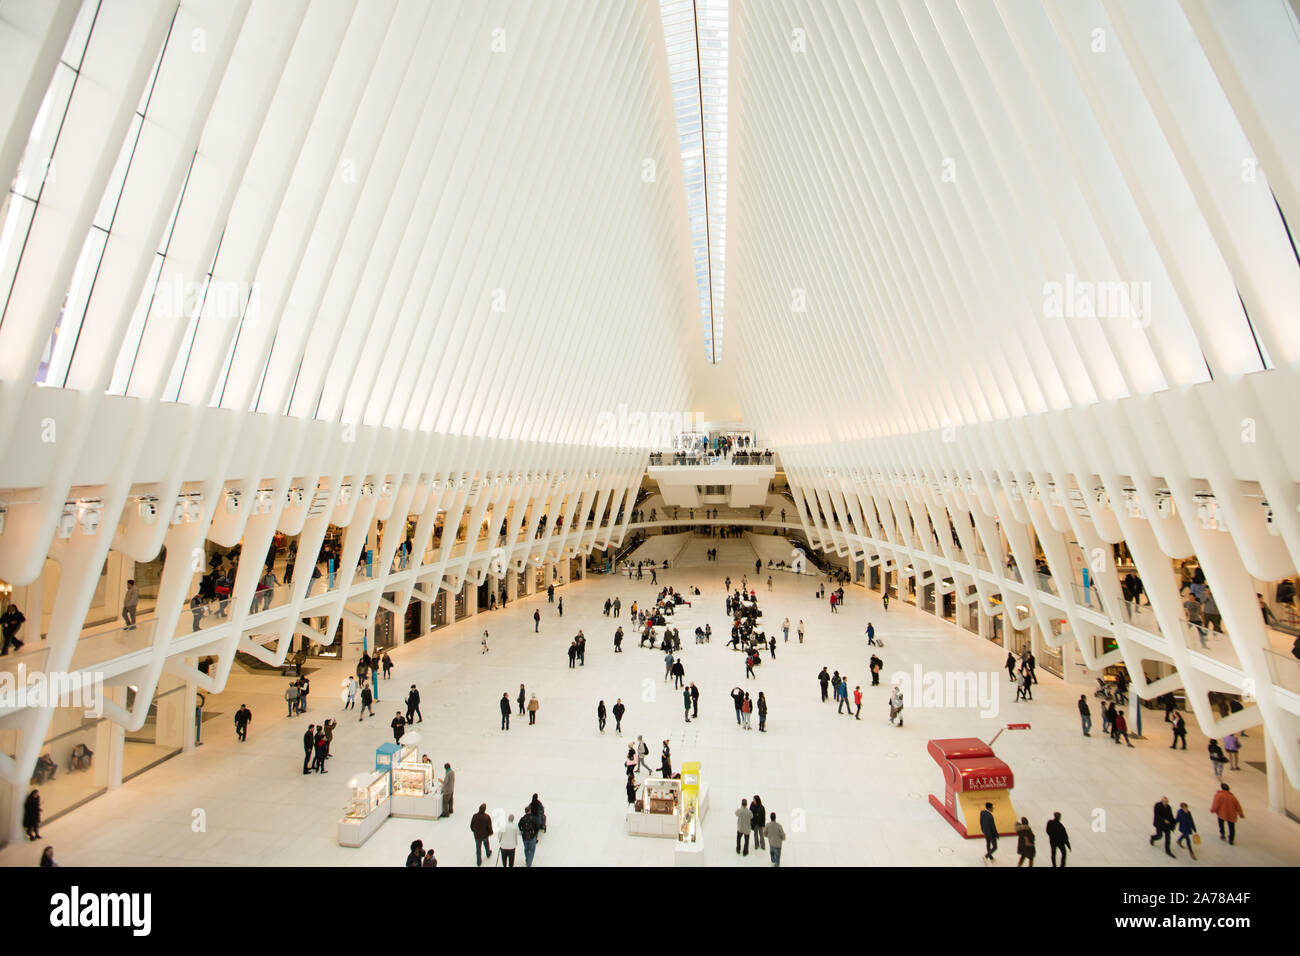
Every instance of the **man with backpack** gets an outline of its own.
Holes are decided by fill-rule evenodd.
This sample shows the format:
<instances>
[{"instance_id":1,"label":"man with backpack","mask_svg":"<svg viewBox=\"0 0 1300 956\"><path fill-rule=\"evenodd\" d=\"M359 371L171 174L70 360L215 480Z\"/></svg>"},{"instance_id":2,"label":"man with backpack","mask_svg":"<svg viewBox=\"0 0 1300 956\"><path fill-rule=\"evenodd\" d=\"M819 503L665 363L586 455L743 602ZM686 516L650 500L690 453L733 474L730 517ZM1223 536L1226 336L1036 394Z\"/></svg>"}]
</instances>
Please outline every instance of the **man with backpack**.
<instances>
[{"instance_id":1,"label":"man with backpack","mask_svg":"<svg viewBox=\"0 0 1300 956\"><path fill-rule=\"evenodd\" d=\"M518 823L519 834L524 843L525 867L531 867L536 849L539 827L538 820L530 810L526 808Z\"/></svg>"}]
</instances>

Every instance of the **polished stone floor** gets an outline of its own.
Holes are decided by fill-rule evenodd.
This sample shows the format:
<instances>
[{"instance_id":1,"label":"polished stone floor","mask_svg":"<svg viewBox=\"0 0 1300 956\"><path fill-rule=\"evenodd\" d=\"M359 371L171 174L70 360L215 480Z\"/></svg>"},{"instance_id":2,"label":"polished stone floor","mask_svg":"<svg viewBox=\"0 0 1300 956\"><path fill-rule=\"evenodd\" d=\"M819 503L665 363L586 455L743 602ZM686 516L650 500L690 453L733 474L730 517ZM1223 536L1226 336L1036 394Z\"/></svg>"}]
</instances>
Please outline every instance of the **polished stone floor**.
<instances>
[{"instance_id":1,"label":"polished stone floor","mask_svg":"<svg viewBox=\"0 0 1300 956\"><path fill-rule=\"evenodd\" d=\"M286 680L240 672L207 705L222 716L204 722L204 746L172 759L43 828L62 865L401 865L409 842L417 837L435 849L442 865L474 865L469 817L478 804L515 813L538 791L549 812L549 832L541 839L535 865L672 865L672 841L627 836L623 763L627 742L642 733L656 754L669 737L675 765L700 759L712 800L704 825L706 862L717 865L761 865L767 857L734 854L734 810L741 797L759 793L789 833L783 865L981 865L982 843L960 839L928 804L927 793L942 793L941 771L925 752L930 737L991 736L1008 722L1029 722L1032 728L1003 734L995 746L1017 775L1012 798L1018 812L1030 817L1047 866L1044 822L1061 810L1074 848L1071 866L1300 864L1300 826L1267 809L1265 775L1247 762L1262 761L1262 730L1246 739L1242 771L1226 773L1247 813L1234 847L1219 842L1208 807L1216 786L1202 737L1193 729L1187 753L1171 751L1160 711L1145 711L1147 737L1131 749L1080 734L1074 702L1080 690L1043 673L1032 703L1015 703L1002 667L1005 651L910 607L893 604L886 615L875 595L853 586L842 612L813 599L817 578L775 574L752 582L754 554L745 540L694 539L659 585L698 586L704 594L674 622L682 631L686 677L701 689L700 719L686 724L679 693L665 682L662 651L638 650L633 639L612 654L614 621L603 616L606 596L645 604L658 589L644 581L600 575L563 587L565 613L561 619L542 594L480 615L394 650L394 679L385 683L376 717L363 723L342 711L337 692L356 657L313 671L312 711L289 720L282 697ZM372 765L375 745L391 739L388 722L410 683L421 689L423 748L457 769L457 813L446 821L389 820L362 849L337 846L337 822L348 799L347 780ZM865 625L873 621L885 644L885 675L923 670L987 673L1000 698L992 715L975 708L907 706L904 728L887 721L888 687L869 688ZM724 647L723 577L755 583L768 631L779 633L781 619L806 621L806 644L786 643L747 681L741 655ZM1188 802L1205 837L1197 861L1171 860L1147 844L1152 805L1162 795ZM308 722L340 718L328 775L302 776L300 737ZM866 696L861 721L821 703L816 674L824 666L846 673ZM736 685L771 701L768 733L737 727L728 693ZM497 700L523 682L542 704L536 727L516 718L508 732L500 730ZM625 701L624 736L597 733L595 705ZM0 865L34 864L38 845L19 843L0 851ZM589 639L585 668L568 669L569 639L581 628ZM248 743L236 742L231 718L242 702L255 712ZM710 621L716 634L711 646L693 644L694 625ZM1015 865L1012 840L996 865ZM490 653L481 655L479 635L491 630ZM542 607L541 634L533 634L532 611ZM720 561L705 562L708 547L720 548Z\"/></svg>"}]
</instances>

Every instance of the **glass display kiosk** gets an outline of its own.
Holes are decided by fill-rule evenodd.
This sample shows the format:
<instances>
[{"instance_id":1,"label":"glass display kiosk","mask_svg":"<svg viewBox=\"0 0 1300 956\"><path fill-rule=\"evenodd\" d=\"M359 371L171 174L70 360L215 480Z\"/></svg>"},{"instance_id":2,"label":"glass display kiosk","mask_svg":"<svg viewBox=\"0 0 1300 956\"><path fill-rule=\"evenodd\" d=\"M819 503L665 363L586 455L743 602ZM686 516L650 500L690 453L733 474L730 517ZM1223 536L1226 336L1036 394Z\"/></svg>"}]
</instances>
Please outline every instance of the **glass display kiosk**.
<instances>
[{"instance_id":1,"label":"glass display kiosk","mask_svg":"<svg viewBox=\"0 0 1300 956\"><path fill-rule=\"evenodd\" d=\"M344 816L339 823L338 841L341 846L360 847L382 824L391 813L391 777L388 771L370 773L362 778L361 784L353 788L351 799Z\"/></svg>"}]
</instances>

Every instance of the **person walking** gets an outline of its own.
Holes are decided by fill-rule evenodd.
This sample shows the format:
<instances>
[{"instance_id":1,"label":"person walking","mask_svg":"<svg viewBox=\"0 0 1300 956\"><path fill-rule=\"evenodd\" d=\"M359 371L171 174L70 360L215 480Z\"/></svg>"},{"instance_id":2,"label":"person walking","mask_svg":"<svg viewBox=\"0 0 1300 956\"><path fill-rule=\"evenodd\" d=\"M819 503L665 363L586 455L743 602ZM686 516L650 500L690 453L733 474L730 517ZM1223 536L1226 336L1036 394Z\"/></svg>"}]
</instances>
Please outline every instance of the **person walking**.
<instances>
[{"instance_id":1,"label":"person walking","mask_svg":"<svg viewBox=\"0 0 1300 956\"><path fill-rule=\"evenodd\" d=\"M671 650L666 652L664 659L665 663L665 682L669 680L672 675L673 667L675 660Z\"/></svg>"},{"instance_id":2,"label":"person walking","mask_svg":"<svg viewBox=\"0 0 1300 956\"><path fill-rule=\"evenodd\" d=\"M825 703L828 699L828 686L831 679L826 667L824 666L818 676L821 692L821 701Z\"/></svg>"},{"instance_id":3,"label":"person walking","mask_svg":"<svg viewBox=\"0 0 1300 956\"><path fill-rule=\"evenodd\" d=\"M369 684L363 684L361 690L361 707L359 711L359 722L363 719L368 711L370 716L374 716L372 705L373 696Z\"/></svg>"},{"instance_id":4,"label":"person walking","mask_svg":"<svg viewBox=\"0 0 1300 956\"><path fill-rule=\"evenodd\" d=\"M1126 719L1123 713L1115 710L1112 716L1112 724L1111 737L1118 746L1120 735L1124 737L1125 742L1130 748L1134 746L1131 742L1127 730L1127 724Z\"/></svg>"},{"instance_id":5,"label":"person walking","mask_svg":"<svg viewBox=\"0 0 1300 956\"><path fill-rule=\"evenodd\" d=\"M540 705L536 695L531 694L527 707L529 719L529 725L535 725L537 715Z\"/></svg>"},{"instance_id":6,"label":"person walking","mask_svg":"<svg viewBox=\"0 0 1300 956\"><path fill-rule=\"evenodd\" d=\"M510 814L502 830L498 835L498 848L501 865L505 867L513 868L519 832L514 814Z\"/></svg>"},{"instance_id":7,"label":"person walking","mask_svg":"<svg viewBox=\"0 0 1300 956\"><path fill-rule=\"evenodd\" d=\"M674 689L680 688L684 686L684 667L679 658L672 664L671 671L673 678L673 683Z\"/></svg>"},{"instance_id":8,"label":"person walking","mask_svg":"<svg viewBox=\"0 0 1300 956\"><path fill-rule=\"evenodd\" d=\"M1004 666L1008 673L1011 682L1016 682L1016 675L1015 671L1016 665L1016 660L1014 654L1009 650Z\"/></svg>"},{"instance_id":9,"label":"person walking","mask_svg":"<svg viewBox=\"0 0 1300 956\"><path fill-rule=\"evenodd\" d=\"M782 626L782 630L784 642L788 642L788 638L790 627L790 623L788 617L786 617L783 622Z\"/></svg>"},{"instance_id":10,"label":"person walking","mask_svg":"<svg viewBox=\"0 0 1300 956\"><path fill-rule=\"evenodd\" d=\"M1080 716L1083 736L1090 737L1090 731L1092 724L1092 715L1085 695L1081 694L1078 701L1078 709Z\"/></svg>"},{"instance_id":11,"label":"person walking","mask_svg":"<svg viewBox=\"0 0 1300 956\"><path fill-rule=\"evenodd\" d=\"M563 615L563 597L561 596L557 602L557 612L560 617L564 616Z\"/></svg>"},{"instance_id":12,"label":"person walking","mask_svg":"<svg viewBox=\"0 0 1300 956\"><path fill-rule=\"evenodd\" d=\"M1220 785L1220 790L1214 795L1210 810L1218 819L1220 839L1225 839L1225 826L1227 842L1231 845L1235 845L1235 836L1236 824L1239 819L1244 819L1245 814L1238 799L1230 790L1229 785L1225 783Z\"/></svg>"},{"instance_id":13,"label":"person walking","mask_svg":"<svg viewBox=\"0 0 1300 956\"><path fill-rule=\"evenodd\" d=\"M1066 829L1061 821L1061 812L1054 812L1053 818L1046 823L1046 831L1049 841L1052 868L1057 868L1056 856L1059 849L1060 855L1060 867L1064 868L1066 864L1066 856L1071 847Z\"/></svg>"},{"instance_id":14,"label":"person walking","mask_svg":"<svg viewBox=\"0 0 1300 956\"><path fill-rule=\"evenodd\" d=\"M242 742L246 741L247 729L252 717L251 710L248 709L246 704L241 704L240 709L236 711L234 718L234 722L237 734L237 739Z\"/></svg>"},{"instance_id":15,"label":"person walking","mask_svg":"<svg viewBox=\"0 0 1300 956\"><path fill-rule=\"evenodd\" d=\"M765 726L767 717L768 707L764 693L760 691L756 703L756 707L759 717L759 728L760 732L765 732Z\"/></svg>"},{"instance_id":16,"label":"person walking","mask_svg":"<svg viewBox=\"0 0 1300 956\"><path fill-rule=\"evenodd\" d=\"M1211 739L1207 747L1212 766L1216 779L1221 779L1224 766L1228 763L1228 759L1225 755L1217 740Z\"/></svg>"},{"instance_id":17,"label":"person walking","mask_svg":"<svg viewBox=\"0 0 1300 956\"><path fill-rule=\"evenodd\" d=\"M400 745L401 738L404 734L406 729L406 720L401 712L397 711L394 718L390 723L393 733L395 744Z\"/></svg>"},{"instance_id":18,"label":"person walking","mask_svg":"<svg viewBox=\"0 0 1300 956\"><path fill-rule=\"evenodd\" d=\"M775 812L771 812L765 828L765 837L768 845L770 859L773 867L779 867L783 845L786 835L784 829L777 820Z\"/></svg>"},{"instance_id":19,"label":"person walking","mask_svg":"<svg viewBox=\"0 0 1300 956\"><path fill-rule=\"evenodd\" d=\"M1187 735L1186 722L1181 713L1175 711L1171 722L1172 726L1173 740L1170 749L1176 749L1179 742L1181 739L1183 751L1187 749Z\"/></svg>"},{"instance_id":20,"label":"person walking","mask_svg":"<svg viewBox=\"0 0 1300 956\"><path fill-rule=\"evenodd\" d=\"M852 716L853 712L850 702L848 688L846 679L841 678L836 689L838 701L837 709L837 713L844 713L846 708L849 715Z\"/></svg>"},{"instance_id":21,"label":"person walking","mask_svg":"<svg viewBox=\"0 0 1300 956\"><path fill-rule=\"evenodd\" d=\"M746 678L750 679L756 676L753 669L756 658L753 653L747 652L745 658L745 670Z\"/></svg>"},{"instance_id":22,"label":"person walking","mask_svg":"<svg viewBox=\"0 0 1300 956\"><path fill-rule=\"evenodd\" d=\"M621 721L625 712L625 706L619 697L611 710L611 712L615 720L616 728L616 733L621 735Z\"/></svg>"},{"instance_id":23,"label":"person walking","mask_svg":"<svg viewBox=\"0 0 1300 956\"><path fill-rule=\"evenodd\" d=\"M1036 854L1035 839L1027 817L1022 817L1020 823L1016 825L1018 861L1017 868L1027 861L1031 869Z\"/></svg>"},{"instance_id":24,"label":"person walking","mask_svg":"<svg viewBox=\"0 0 1300 956\"><path fill-rule=\"evenodd\" d=\"M501 730L508 730L511 713L511 709L508 694L503 692L502 698L500 700L499 705L501 716Z\"/></svg>"},{"instance_id":25,"label":"person walking","mask_svg":"<svg viewBox=\"0 0 1300 956\"><path fill-rule=\"evenodd\" d=\"M1185 845L1192 860L1196 859L1193 846L1194 840L1197 832L1193 818L1186 802L1181 802L1175 820L1179 835L1175 845Z\"/></svg>"},{"instance_id":26,"label":"person walking","mask_svg":"<svg viewBox=\"0 0 1300 956\"><path fill-rule=\"evenodd\" d=\"M541 821L530 809L526 808L518 823L519 834L524 843L525 861L526 868L531 867L534 858Z\"/></svg>"},{"instance_id":27,"label":"person walking","mask_svg":"<svg viewBox=\"0 0 1300 956\"><path fill-rule=\"evenodd\" d=\"M124 630L134 630L136 626L136 615L140 595L134 579L128 579L123 601L123 606L121 615L125 625Z\"/></svg>"},{"instance_id":28,"label":"person walking","mask_svg":"<svg viewBox=\"0 0 1300 956\"><path fill-rule=\"evenodd\" d=\"M862 704L862 692L859 685L855 685L853 694L854 708L854 718L860 720L860 715Z\"/></svg>"},{"instance_id":29,"label":"person walking","mask_svg":"<svg viewBox=\"0 0 1300 956\"><path fill-rule=\"evenodd\" d=\"M406 706L406 715L405 719L407 724L415 722L422 722L422 714L420 708L421 697L415 684L412 684L405 702Z\"/></svg>"},{"instance_id":30,"label":"person walking","mask_svg":"<svg viewBox=\"0 0 1300 956\"><path fill-rule=\"evenodd\" d=\"M875 635L875 630L873 624L869 622L866 629L866 633L868 638L868 646L876 646Z\"/></svg>"},{"instance_id":31,"label":"person walking","mask_svg":"<svg viewBox=\"0 0 1300 956\"><path fill-rule=\"evenodd\" d=\"M1155 845L1156 841L1163 837L1166 856L1174 857L1170 845L1170 837L1175 827L1173 811L1168 796L1162 798L1154 805L1153 816L1153 824L1155 831L1149 839L1149 845Z\"/></svg>"},{"instance_id":32,"label":"person walking","mask_svg":"<svg viewBox=\"0 0 1300 956\"><path fill-rule=\"evenodd\" d=\"M490 838L493 833L493 829L491 819L487 812L486 804L481 804L477 812L471 817L470 826L475 842L476 866L482 866L482 855L484 851L489 859L491 858Z\"/></svg>"},{"instance_id":33,"label":"person walking","mask_svg":"<svg viewBox=\"0 0 1300 956\"><path fill-rule=\"evenodd\" d=\"M743 856L747 856L749 851L750 834L752 826L752 818L746 798L741 798L739 808L735 813L737 822L736 843L736 853Z\"/></svg>"},{"instance_id":34,"label":"person walking","mask_svg":"<svg viewBox=\"0 0 1300 956\"><path fill-rule=\"evenodd\" d=\"M637 760L636 769L644 769L647 776L652 776L653 772L646 761L649 751L648 745L644 740L642 735L638 735L636 745Z\"/></svg>"},{"instance_id":35,"label":"person walking","mask_svg":"<svg viewBox=\"0 0 1300 956\"><path fill-rule=\"evenodd\" d=\"M597 716L598 728L600 733L604 733L607 720L607 710L604 701L602 700L598 701Z\"/></svg>"},{"instance_id":36,"label":"person walking","mask_svg":"<svg viewBox=\"0 0 1300 956\"><path fill-rule=\"evenodd\" d=\"M345 703L344 710L353 709L355 706L358 687L357 680L353 675L349 675L345 687Z\"/></svg>"},{"instance_id":37,"label":"person walking","mask_svg":"<svg viewBox=\"0 0 1300 956\"><path fill-rule=\"evenodd\" d=\"M535 633L539 632L541 616L540 613L540 609L536 609L533 616L535 625Z\"/></svg>"},{"instance_id":38,"label":"person walking","mask_svg":"<svg viewBox=\"0 0 1300 956\"><path fill-rule=\"evenodd\" d=\"M485 654L489 652L489 633L486 628L483 632L481 639L481 654Z\"/></svg>"},{"instance_id":39,"label":"person walking","mask_svg":"<svg viewBox=\"0 0 1300 956\"><path fill-rule=\"evenodd\" d=\"M454 797L455 773L449 763L444 763L444 775L442 781L442 810L439 818L449 817L454 811Z\"/></svg>"},{"instance_id":40,"label":"person walking","mask_svg":"<svg viewBox=\"0 0 1300 956\"><path fill-rule=\"evenodd\" d=\"M797 627L797 637L800 644L804 643L805 630L804 623L801 618Z\"/></svg>"},{"instance_id":41,"label":"person walking","mask_svg":"<svg viewBox=\"0 0 1300 956\"><path fill-rule=\"evenodd\" d=\"M994 862L994 855L998 846L998 831L993 812L993 806L992 802L986 802L983 809L979 815L979 825L986 842L986 852L983 858L990 862Z\"/></svg>"},{"instance_id":42,"label":"person walking","mask_svg":"<svg viewBox=\"0 0 1300 956\"><path fill-rule=\"evenodd\" d=\"M518 713L519 716L523 716L525 713L526 696L525 691L525 685L521 683L517 697Z\"/></svg>"}]
</instances>

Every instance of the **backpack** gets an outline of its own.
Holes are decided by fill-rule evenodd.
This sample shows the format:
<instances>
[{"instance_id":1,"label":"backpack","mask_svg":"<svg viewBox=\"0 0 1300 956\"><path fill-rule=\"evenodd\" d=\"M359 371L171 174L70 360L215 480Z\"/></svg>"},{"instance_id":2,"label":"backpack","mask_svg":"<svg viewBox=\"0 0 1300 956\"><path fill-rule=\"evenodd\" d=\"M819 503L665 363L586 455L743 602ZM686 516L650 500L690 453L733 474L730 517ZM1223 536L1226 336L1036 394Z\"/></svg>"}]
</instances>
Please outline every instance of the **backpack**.
<instances>
[{"instance_id":1,"label":"backpack","mask_svg":"<svg viewBox=\"0 0 1300 956\"><path fill-rule=\"evenodd\" d=\"M536 839L538 830L537 824L534 818L530 813L521 818L518 824L519 831L524 840L532 840Z\"/></svg>"}]
</instances>

